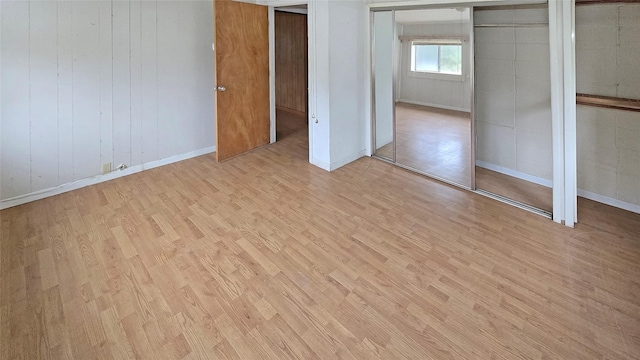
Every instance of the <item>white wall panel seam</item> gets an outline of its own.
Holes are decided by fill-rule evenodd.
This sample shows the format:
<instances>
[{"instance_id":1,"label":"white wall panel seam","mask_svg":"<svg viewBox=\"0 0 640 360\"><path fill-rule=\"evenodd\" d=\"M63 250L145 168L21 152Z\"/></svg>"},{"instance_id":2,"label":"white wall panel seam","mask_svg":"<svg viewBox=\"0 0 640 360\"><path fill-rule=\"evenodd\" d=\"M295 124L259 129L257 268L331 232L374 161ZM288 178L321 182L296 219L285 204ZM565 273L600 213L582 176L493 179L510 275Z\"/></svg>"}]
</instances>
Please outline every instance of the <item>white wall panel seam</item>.
<instances>
[{"instance_id":1,"label":"white wall panel seam","mask_svg":"<svg viewBox=\"0 0 640 360\"><path fill-rule=\"evenodd\" d=\"M29 59L28 62L28 75L29 97L27 105L28 106L29 126L29 191L31 192L33 189L33 147L32 136L33 130L32 115L31 106L32 98L31 94L32 88L31 74L32 70L31 51L31 0L28 3L28 13L27 17L28 21L28 42L27 46Z\"/></svg>"}]
</instances>

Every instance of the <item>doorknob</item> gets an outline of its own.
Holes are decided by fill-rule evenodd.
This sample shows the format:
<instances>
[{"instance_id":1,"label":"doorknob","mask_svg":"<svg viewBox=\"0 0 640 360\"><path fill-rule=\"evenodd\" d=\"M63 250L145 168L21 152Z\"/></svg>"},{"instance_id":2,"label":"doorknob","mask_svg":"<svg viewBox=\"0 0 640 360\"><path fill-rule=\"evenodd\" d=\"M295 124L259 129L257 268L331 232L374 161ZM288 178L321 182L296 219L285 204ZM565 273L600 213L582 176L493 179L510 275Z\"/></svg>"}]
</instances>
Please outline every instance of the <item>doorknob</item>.
<instances>
[{"instance_id":1,"label":"doorknob","mask_svg":"<svg viewBox=\"0 0 640 360\"><path fill-rule=\"evenodd\" d=\"M227 91L226 86L217 86L216 90L222 92L226 91L226 89Z\"/></svg>"}]
</instances>

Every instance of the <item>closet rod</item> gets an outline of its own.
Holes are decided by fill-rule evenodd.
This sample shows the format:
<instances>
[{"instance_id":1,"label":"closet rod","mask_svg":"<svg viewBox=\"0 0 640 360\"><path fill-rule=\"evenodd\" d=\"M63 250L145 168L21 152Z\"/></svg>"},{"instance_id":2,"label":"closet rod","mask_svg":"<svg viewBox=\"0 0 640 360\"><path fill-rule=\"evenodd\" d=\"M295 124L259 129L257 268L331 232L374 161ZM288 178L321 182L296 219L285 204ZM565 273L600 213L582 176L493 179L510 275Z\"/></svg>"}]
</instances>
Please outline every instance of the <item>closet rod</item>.
<instances>
[{"instance_id":1,"label":"closet rod","mask_svg":"<svg viewBox=\"0 0 640 360\"><path fill-rule=\"evenodd\" d=\"M622 98L618 97L602 96L578 93L576 95L576 104L583 105L615 109L637 112L640 112L640 100L636 99Z\"/></svg>"},{"instance_id":2,"label":"closet rod","mask_svg":"<svg viewBox=\"0 0 640 360\"><path fill-rule=\"evenodd\" d=\"M481 27L479 28L488 27L512 27L516 28L535 27L548 27L548 24L544 23L524 23L520 24L475 24L474 27Z\"/></svg>"}]
</instances>

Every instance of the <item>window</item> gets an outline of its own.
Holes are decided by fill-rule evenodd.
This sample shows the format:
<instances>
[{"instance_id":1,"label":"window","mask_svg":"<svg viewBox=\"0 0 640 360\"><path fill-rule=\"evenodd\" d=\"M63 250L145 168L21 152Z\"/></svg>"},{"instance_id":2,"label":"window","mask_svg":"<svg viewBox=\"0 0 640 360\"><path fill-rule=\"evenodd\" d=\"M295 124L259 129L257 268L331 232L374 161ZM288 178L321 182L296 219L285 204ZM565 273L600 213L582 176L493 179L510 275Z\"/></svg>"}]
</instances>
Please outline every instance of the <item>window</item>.
<instances>
[{"instance_id":1,"label":"window","mask_svg":"<svg viewBox=\"0 0 640 360\"><path fill-rule=\"evenodd\" d=\"M411 71L422 73L436 73L458 75L462 75L462 46L460 40L443 40L439 41L413 41L411 44Z\"/></svg>"}]
</instances>

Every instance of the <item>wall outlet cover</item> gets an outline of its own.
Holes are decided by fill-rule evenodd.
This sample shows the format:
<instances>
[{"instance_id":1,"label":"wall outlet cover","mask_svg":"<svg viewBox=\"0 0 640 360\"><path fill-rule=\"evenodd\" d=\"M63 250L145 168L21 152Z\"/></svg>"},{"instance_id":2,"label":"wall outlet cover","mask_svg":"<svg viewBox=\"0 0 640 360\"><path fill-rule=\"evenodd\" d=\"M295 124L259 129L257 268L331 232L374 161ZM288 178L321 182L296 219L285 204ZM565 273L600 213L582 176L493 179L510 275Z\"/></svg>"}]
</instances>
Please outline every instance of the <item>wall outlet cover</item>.
<instances>
[{"instance_id":1,"label":"wall outlet cover","mask_svg":"<svg viewBox=\"0 0 640 360\"><path fill-rule=\"evenodd\" d=\"M106 163L102 164L102 174L106 174L111 172L112 170L112 166L111 162Z\"/></svg>"}]
</instances>

